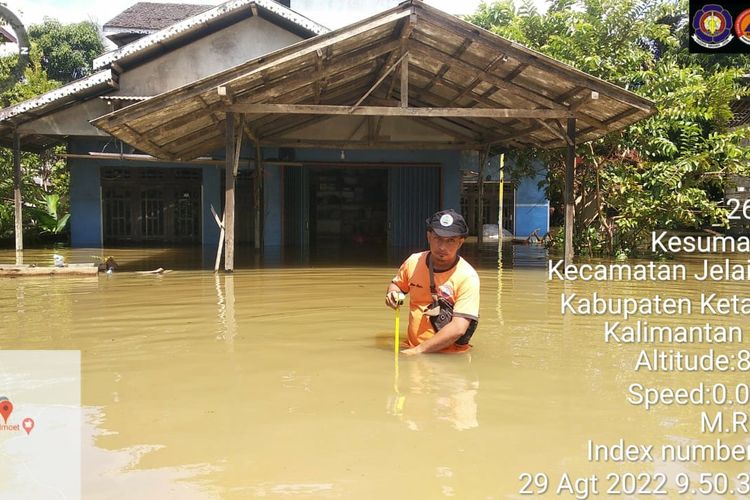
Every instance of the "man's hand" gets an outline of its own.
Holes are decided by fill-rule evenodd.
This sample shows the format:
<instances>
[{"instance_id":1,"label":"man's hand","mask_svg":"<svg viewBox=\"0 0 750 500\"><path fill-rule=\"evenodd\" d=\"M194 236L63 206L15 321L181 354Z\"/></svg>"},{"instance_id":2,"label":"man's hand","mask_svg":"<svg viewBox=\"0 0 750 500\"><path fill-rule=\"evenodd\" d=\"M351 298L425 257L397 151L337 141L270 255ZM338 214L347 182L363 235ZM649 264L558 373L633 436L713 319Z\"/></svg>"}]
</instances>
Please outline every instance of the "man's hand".
<instances>
[{"instance_id":1,"label":"man's hand","mask_svg":"<svg viewBox=\"0 0 750 500\"><path fill-rule=\"evenodd\" d=\"M395 310L401 305L402 305L405 297L401 291L395 290L389 290L386 295L385 300L385 304L389 307Z\"/></svg>"}]
</instances>

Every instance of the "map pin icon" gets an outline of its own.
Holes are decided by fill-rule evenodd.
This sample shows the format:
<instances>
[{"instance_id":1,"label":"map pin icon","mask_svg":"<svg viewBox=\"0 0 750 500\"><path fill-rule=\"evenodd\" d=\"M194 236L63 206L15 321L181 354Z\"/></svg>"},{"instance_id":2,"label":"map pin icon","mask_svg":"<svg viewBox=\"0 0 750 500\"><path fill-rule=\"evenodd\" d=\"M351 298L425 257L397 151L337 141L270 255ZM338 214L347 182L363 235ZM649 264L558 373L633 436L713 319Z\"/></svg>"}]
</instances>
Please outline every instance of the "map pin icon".
<instances>
[{"instance_id":1,"label":"map pin icon","mask_svg":"<svg viewBox=\"0 0 750 500\"><path fill-rule=\"evenodd\" d=\"M13 405L7 398L0 400L0 414L4 419L6 425L9 417L13 410Z\"/></svg>"},{"instance_id":2,"label":"map pin icon","mask_svg":"<svg viewBox=\"0 0 750 500\"><path fill-rule=\"evenodd\" d=\"M22 425L24 429L27 433L28 436L32 430L33 429L35 424L33 419L27 417L22 421Z\"/></svg>"}]
</instances>

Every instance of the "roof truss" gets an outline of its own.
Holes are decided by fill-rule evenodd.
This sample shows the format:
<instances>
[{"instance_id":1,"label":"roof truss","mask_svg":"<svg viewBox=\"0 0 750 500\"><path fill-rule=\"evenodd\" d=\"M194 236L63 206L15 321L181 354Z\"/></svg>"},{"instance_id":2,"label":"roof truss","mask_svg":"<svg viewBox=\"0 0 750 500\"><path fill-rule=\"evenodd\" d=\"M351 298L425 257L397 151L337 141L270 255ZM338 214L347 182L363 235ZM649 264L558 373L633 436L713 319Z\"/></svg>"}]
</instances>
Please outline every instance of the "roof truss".
<instances>
[{"instance_id":1,"label":"roof truss","mask_svg":"<svg viewBox=\"0 0 750 500\"><path fill-rule=\"evenodd\" d=\"M380 14L341 29L306 40L218 74L133 105L92 121L96 126L157 157L183 160L210 153L223 143L225 113L246 114L245 129L250 136L268 146L359 148L432 148L473 149L494 145L518 146L524 143L546 148L564 147L569 141L561 121L574 117L581 123L576 140L587 141L630 124L654 112L652 102L537 53L428 6L417 0L411 0Z\"/></svg>"}]
</instances>

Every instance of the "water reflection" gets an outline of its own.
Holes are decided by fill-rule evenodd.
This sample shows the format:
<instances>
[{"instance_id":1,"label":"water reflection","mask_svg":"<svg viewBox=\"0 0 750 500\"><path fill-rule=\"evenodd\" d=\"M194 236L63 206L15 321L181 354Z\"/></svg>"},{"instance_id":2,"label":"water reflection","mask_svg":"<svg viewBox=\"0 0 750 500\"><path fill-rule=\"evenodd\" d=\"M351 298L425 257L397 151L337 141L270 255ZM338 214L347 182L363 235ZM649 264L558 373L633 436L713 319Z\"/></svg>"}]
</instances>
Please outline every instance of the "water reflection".
<instances>
[{"instance_id":1,"label":"water reflection","mask_svg":"<svg viewBox=\"0 0 750 500\"><path fill-rule=\"evenodd\" d=\"M216 273L214 277L217 298L218 314L220 327L217 339L223 340L228 344L232 344L237 334L237 323L235 313L234 274L223 274Z\"/></svg>"},{"instance_id":2,"label":"water reflection","mask_svg":"<svg viewBox=\"0 0 750 500\"><path fill-rule=\"evenodd\" d=\"M410 430L418 431L433 425L433 419L447 422L455 430L468 430L479 426L477 398L479 383L478 375L471 368L471 354L465 355L453 355L421 356L404 360L403 367L405 386L401 395L400 407L401 411L398 415Z\"/></svg>"}]
</instances>

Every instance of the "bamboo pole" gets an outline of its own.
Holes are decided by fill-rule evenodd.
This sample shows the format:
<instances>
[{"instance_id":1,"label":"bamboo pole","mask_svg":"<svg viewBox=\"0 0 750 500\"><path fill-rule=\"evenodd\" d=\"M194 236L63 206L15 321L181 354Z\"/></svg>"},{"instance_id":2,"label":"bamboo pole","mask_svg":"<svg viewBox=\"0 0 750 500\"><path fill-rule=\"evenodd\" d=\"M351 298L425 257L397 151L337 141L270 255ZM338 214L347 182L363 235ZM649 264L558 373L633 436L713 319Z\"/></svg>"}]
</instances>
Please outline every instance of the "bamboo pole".
<instances>
[{"instance_id":1,"label":"bamboo pole","mask_svg":"<svg viewBox=\"0 0 750 500\"><path fill-rule=\"evenodd\" d=\"M215 261L214 271L218 272L220 265L221 258L223 250L224 241L225 233L224 224L224 220L219 218L212 204L210 209L215 221L220 229L220 233Z\"/></svg>"},{"instance_id":2,"label":"bamboo pole","mask_svg":"<svg viewBox=\"0 0 750 500\"><path fill-rule=\"evenodd\" d=\"M477 240L479 244L483 244L483 214L484 192L484 175L489 151L489 147L479 152L479 159L480 165L477 184L478 192L477 217L476 223L477 231Z\"/></svg>"},{"instance_id":3,"label":"bamboo pole","mask_svg":"<svg viewBox=\"0 0 750 500\"><path fill-rule=\"evenodd\" d=\"M23 230L22 207L22 195L21 191L22 181L22 174L20 158L20 136L16 128L14 129L13 140L14 185L15 227L14 225L15 235L16 265L23 265Z\"/></svg>"},{"instance_id":4,"label":"bamboo pole","mask_svg":"<svg viewBox=\"0 0 750 500\"><path fill-rule=\"evenodd\" d=\"M503 236L503 214L504 192L504 152L499 157L499 171L498 200L498 247L499 257L501 260L501 251Z\"/></svg>"},{"instance_id":5,"label":"bamboo pole","mask_svg":"<svg viewBox=\"0 0 750 500\"><path fill-rule=\"evenodd\" d=\"M255 234L254 239L255 249L258 250L262 248L262 232L263 194L263 168L262 151L259 140L255 142L256 148L255 197Z\"/></svg>"},{"instance_id":6,"label":"bamboo pole","mask_svg":"<svg viewBox=\"0 0 750 500\"><path fill-rule=\"evenodd\" d=\"M571 264L574 256L573 241L575 215L574 182L575 162L576 118L572 118L567 120L567 132L568 136L571 140L567 148L564 197L565 205L565 236L564 259L565 265Z\"/></svg>"}]
</instances>

